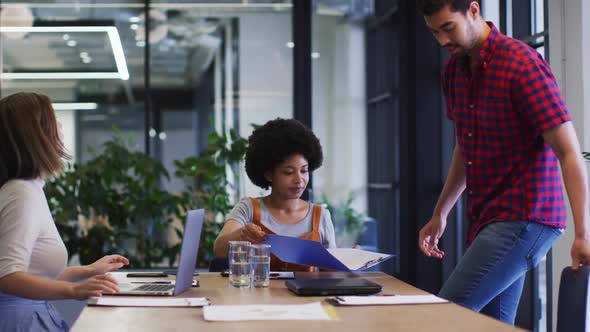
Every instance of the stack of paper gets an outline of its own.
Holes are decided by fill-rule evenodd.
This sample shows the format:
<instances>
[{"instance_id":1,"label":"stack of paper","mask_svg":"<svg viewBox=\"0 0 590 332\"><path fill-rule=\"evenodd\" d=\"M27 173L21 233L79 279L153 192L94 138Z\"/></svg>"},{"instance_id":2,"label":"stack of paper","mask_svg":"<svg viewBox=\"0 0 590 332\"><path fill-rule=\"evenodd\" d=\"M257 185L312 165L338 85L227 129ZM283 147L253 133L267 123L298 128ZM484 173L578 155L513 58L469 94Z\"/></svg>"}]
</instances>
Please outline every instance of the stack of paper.
<instances>
[{"instance_id":1,"label":"stack of paper","mask_svg":"<svg viewBox=\"0 0 590 332\"><path fill-rule=\"evenodd\" d=\"M145 297L135 296L131 297L113 296L107 297L96 297L88 300L88 305L107 306L143 307L200 307L209 305L208 299L203 297L195 298L165 297Z\"/></svg>"},{"instance_id":2,"label":"stack of paper","mask_svg":"<svg viewBox=\"0 0 590 332\"><path fill-rule=\"evenodd\" d=\"M203 311L205 320L210 321L236 321L259 320L331 320L332 318L319 302L313 302L313 303L297 305L214 305L205 307Z\"/></svg>"},{"instance_id":3,"label":"stack of paper","mask_svg":"<svg viewBox=\"0 0 590 332\"><path fill-rule=\"evenodd\" d=\"M334 304L346 306L373 305L386 305L409 304L425 304L448 303L448 301L433 295L394 295L390 296L343 296L331 297L326 300Z\"/></svg>"},{"instance_id":4,"label":"stack of paper","mask_svg":"<svg viewBox=\"0 0 590 332\"><path fill-rule=\"evenodd\" d=\"M286 262L318 267L321 268L348 272L361 271L378 264L394 256L393 255L371 252L358 249L346 248L335 248L325 249L320 242L296 238L287 236L271 235L266 235L267 240L262 243L271 244L271 252L280 259Z\"/></svg>"}]
</instances>

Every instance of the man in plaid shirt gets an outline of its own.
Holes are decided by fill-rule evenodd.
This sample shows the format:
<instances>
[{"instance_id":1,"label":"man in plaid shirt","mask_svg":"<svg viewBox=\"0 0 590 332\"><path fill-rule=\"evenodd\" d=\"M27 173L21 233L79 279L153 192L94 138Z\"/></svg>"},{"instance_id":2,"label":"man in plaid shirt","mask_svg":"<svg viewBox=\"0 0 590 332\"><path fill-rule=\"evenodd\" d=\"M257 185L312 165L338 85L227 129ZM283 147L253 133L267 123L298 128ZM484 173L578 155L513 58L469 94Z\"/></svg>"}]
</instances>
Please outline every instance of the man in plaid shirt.
<instances>
[{"instance_id":1,"label":"man in plaid shirt","mask_svg":"<svg viewBox=\"0 0 590 332\"><path fill-rule=\"evenodd\" d=\"M444 252L438 248L438 242L446 227L448 213L462 193L466 191L469 226L467 236L468 249L441 290L439 296L509 323L513 324L527 270L536 266L565 228L566 214L559 165L562 170L565 185L573 212L576 236L571 250L572 268L577 270L581 264L590 265L590 235L587 178L585 164L569 114L549 66L536 51L525 44L500 33L495 26L481 18L478 0L417 0L417 6L436 39L452 56L443 70L442 83L447 105L447 115L455 124L457 144L454 151L448 176L430 221L419 232L419 248L429 257L444 258Z\"/></svg>"}]
</instances>

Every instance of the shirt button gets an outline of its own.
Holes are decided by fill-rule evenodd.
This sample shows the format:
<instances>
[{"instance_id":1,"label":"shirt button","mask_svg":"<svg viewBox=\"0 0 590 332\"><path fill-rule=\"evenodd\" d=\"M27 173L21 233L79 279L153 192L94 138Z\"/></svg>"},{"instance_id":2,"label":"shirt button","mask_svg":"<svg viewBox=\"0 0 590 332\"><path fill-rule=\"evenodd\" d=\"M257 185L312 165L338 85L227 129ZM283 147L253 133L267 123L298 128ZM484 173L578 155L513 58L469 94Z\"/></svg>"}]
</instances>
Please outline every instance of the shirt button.
<instances>
[{"instance_id":1,"label":"shirt button","mask_svg":"<svg viewBox=\"0 0 590 332\"><path fill-rule=\"evenodd\" d=\"M468 138L469 137L472 137L473 136L471 132L467 133Z\"/></svg>"},{"instance_id":2,"label":"shirt button","mask_svg":"<svg viewBox=\"0 0 590 332\"><path fill-rule=\"evenodd\" d=\"M473 162L469 161L466 163L470 166L473 164L471 163Z\"/></svg>"},{"instance_id":3,"label":"shirt button","mask_svg":"<svg viewBox=\"0 0 590 332\"><path fill-rule=\"evenodd\" d=\"M474 109L474 104L470 104L468 105L469 109Z\"/></svg>"},{"instance_id":4,"label":"shirt button","mask_svg":"<svg viewBox=\"0 0 590 332\"><path fill-rule=\"evenodd\" d=\"M471 195L474 193L472 192L474 191L470 190L467 192Z\"/></svg>"}]
</instances>

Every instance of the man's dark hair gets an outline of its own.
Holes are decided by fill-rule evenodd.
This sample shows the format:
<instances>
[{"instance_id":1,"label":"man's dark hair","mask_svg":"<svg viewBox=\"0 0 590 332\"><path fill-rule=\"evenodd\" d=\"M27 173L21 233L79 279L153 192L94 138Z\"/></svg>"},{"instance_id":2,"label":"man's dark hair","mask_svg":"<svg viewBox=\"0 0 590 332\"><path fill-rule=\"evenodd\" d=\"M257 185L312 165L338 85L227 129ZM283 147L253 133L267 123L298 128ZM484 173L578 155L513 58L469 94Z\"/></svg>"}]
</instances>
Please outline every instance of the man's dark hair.
<instances>
[{"instance_id":1,"label":"man's dark hair","mask_svg":"<svg viewBox=\"0 0 590 332\"><path fill-rule=\"evenodd\" d=\"M436 13L440 10L447 5L451 5L450 6L451 11L465 13L473 1L477 1L479 4L479 0L417 0L417 9L422 15L426 16L430 16Z\"/></svg>"},{"instance_id":2,"label":"man's dark hair","mask_svg":"<svg viewBox=\"0 0 590 332\"><path fill-rule=\"evenodd\" d=\"M247 175L254 184L267 190L271 183L265 177L265 173L270 171L290 157L296 154L300 154L307 160L309 173L320 167L323 161L323 155L322 148L318 139L312 131L300 122L294 119L284 119L279 118L270 121L255 129L248 139L248 145L245 156L245 167Z\"/></svg>"}]
</instances>

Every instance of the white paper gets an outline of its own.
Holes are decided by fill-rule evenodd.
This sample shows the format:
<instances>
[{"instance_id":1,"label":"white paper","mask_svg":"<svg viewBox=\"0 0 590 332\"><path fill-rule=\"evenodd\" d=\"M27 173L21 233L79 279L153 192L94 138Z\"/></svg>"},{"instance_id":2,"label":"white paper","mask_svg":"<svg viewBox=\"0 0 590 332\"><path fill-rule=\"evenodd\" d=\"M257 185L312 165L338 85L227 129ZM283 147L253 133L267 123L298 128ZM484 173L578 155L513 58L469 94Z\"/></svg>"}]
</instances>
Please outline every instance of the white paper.
<instances>
[{"instance_id":1,"label":"white paper","mask_svg":"<svg viewBox=\"0 0 590 332\"><path fill-rule=\"evenodd\" d=\"M330 248L326 250L340 261L352 271L358 270L362 268L366 268L376 264L382 260L391 256L387 254L377 253L363 250L351 248Z\"/></svg>"},{"instance_id":2,"label":"white paper","mask_svg":"<svg viewBox=\"0 0 590 332\"><path fill-rule=\"evenodd\" d=\"M116 306L139 307L196 307L205 306L209 304L208 298L202 298L204 297L194 298L161 297L161 298L135 296L131 297L110 296L108 297L97 297L89 300L89 304L103 306Z\"/></svg>"},{"instance_id":3,"label":"white paper","mask_svg":"<svg viewBox=\"0 0 590 332\"><path fill-rule=\"evenodd\" d=\"M329 298L330 301L335 302L340 305L385 305L408 304L424 304L447 303L448 301L433 295L395 295L391 296L341 296Z\"/></svg>"},{"instance_id":4,"label":"white paper","mask_svg":"<svg viewBox=\"0 0 590 332\"><path fill-rule=\"evenodd\" d=\"M313 302L313 303L297 305L214 305L203 308L204 315L204 319L208 321L236 321L259 320L330 320L330 317L323 308L320 302Z\"/></svg>"}]
</instances>

